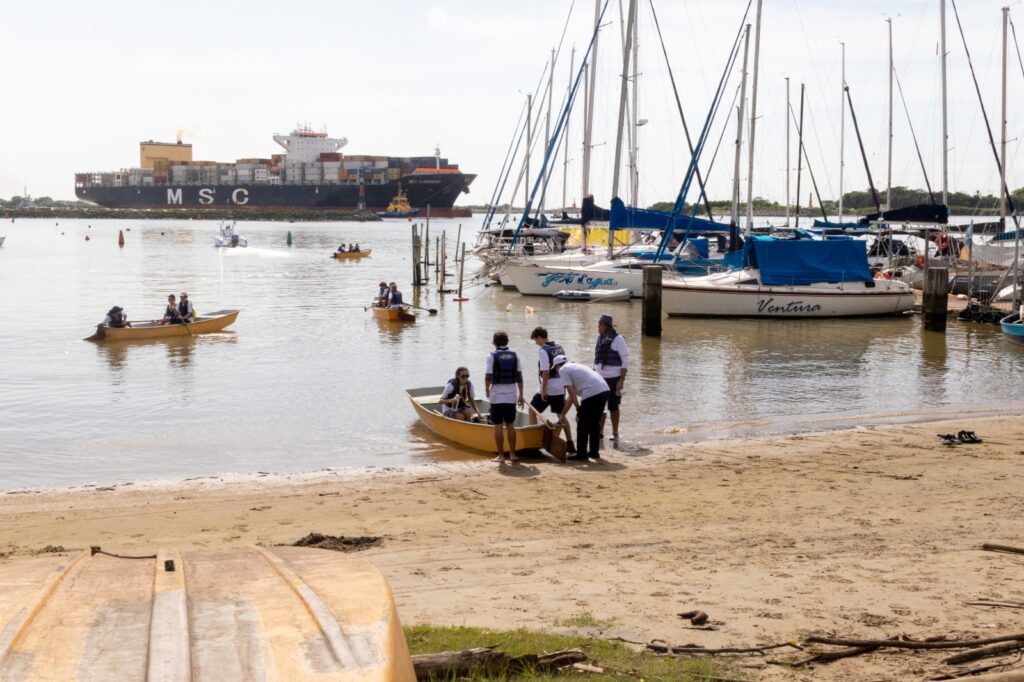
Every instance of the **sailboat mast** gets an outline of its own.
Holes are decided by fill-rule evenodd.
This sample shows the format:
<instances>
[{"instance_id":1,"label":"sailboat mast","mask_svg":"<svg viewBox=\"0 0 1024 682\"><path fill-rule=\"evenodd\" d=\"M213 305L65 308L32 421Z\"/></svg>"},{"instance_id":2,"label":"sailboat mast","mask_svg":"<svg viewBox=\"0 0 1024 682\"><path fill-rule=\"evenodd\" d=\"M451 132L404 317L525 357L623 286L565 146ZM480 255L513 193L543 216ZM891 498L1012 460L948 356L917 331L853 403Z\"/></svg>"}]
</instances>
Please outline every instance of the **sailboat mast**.
<instances>
[{"instance_id":1,"label":"sailboat mast","mask_svg":"<svg viewBox=\"0 0 1024 682\"><path fill-rule=\"evenodd\" d=\"M530 157L532 146L532 93L527 93L527 142L525 152L525 174L524 197L524 206L528 205L529 201L530 187Z\"/></svg>"},{"instance_id":2,"label":"sailboat mast","mask_svg":"<svg viewBox=\"0 0 1024 682\"><path fill-rule=\"evenodd\" d=\"M631 81L632 109L632 117L631 136L632 146L630 156L631 180L631 205L639 207L638 188L638 152L639 144L638 137L641 124L638 118L638 81L639 77L638 64L638 32L639 16L635 16L633 24L632 60L633 72Z\"/></svg>"},{"instance_id":3,"label":"sailboat mast","mask_svg":"<svg viewBox=\"0 0 1024 682\"><path fill-rule=\"evenodd\" d=\"M563 172L562 195L562 211L564 212L567 205L567 178L569 159L569 137L571 117L567 117L565 123L565 138L563 156ZM570 57L569 68L569 72L568 91L571 92L572 84L572 76L574 72L574 66L575 46L573 46ZM569 95L567 93L567 100Z\"/></svg>"},{"instance_id":4,"label":"sailboat mast","mask_svg":"<svg viewBox=\"0 0 1024 682\"><path fill-rule=\"evenodd\" d=\"M755 24L755 36L750 121L750 137L748 147L748 167L746 221L745 234L749 236L753 221L753 182L755 135L756 130L759 62L759 53L762 10L762 0L758 0Z\"/></svg>"},{"instance_id":5,"label":"sailboat mast","mask_svg":"<svg viewBox=\"0 0 1024 682\"><path fill-rule=\"evenodd\" d=\"M583 172L583 197L590 194L589 188L591 168L592 135L597 68L597 60L599 40L599 23L601 19L601 0L595 0L595 34L589 60L589 75L588 102L586 110L585 138L584 147Z\"/></svg>"},{"instance_id":6,"label":"sailboat mast","mask_svg":"<svg viewBox=\"0 0 1024 682\"><path fill-rule=\"evenodd\" d=\"M841 224L843 220L843 214L844 198L843 194L845 165L844 160L845 136L845 108L846 104L845 89L845 42L840 42L842 55L841 60L841 79L842 83L841 94L840 148L839 198L838 201L838 220Z\"/></svg>"},{"instance_id":7,"label":"sailboat mast","mask_svg":"<svg viewBox=\"0 0 1024 682\"><path fill-rule=\"evenodd\" d=\"M589 138L588 131L589 127L587 122L589 115L589 78L590 64L588 55L584 55L584 61L583 65L584 73L583 81L584 93L583 128L583 132L581 146L581 199L587 196L588 184L589 162Z\"/></svg>"},{"instance_id":8,"label":"sailboat mast","mask_svg":"<svg viewBox=\"0 0 1024 682\"><path fill-rule=\"evenodd\" d=\"M1001 160L1000 167L1000 208L1001 224L1005 226L1006 214L1006 192L1005 175L1007 160L1006 148L1007 140L1007 57L1008 19L1009 7L1002 7L1002 72L1001 95L1001 147L1000 156Z\"/></svg>"},{"instance_id":9,"label":"sailboat mast","mask_svg":"<svg viewBox=\"0 0 1024 682\"><path fill-rule=\"evenodd\" d=\"M946 35L946 0L940 0L940 21L941 25L940 32L941 66L942 116L942 199L943 205L948 206L948 147L947 106L947 58Z\"/></svg>"},{"instance_id":10,"label":"sailboat mast","mask_svg":"<svg viewBox=\"0 0 1024 682\"><path fill-rule=\"evenodd\" d=\"M627 103L629 72L629 65L632 48L633 31L636 13L636 0L630 0L626 22L625 42L623 46L623 60L620 91L613 170L612 197L618 197L621 165L623 129ZM607 249L609 258L611 258L614 246L613 231L609 229Z\"/></svg>"},{"instance_id":11,"label":"sailboat mast","mask_svg":"<svg viewBox=\"0 0 1024 682\"><path fill-rule=\"evenodd\" d=\"M746 93L747 72L750 32L751 26L747 23L744 33L744 47L740 97L737 112L737 131L735 145L735 155L732 200L732 224L738 226L739 220L740 176L741 154L742 150Z\"/></svg>"},{"instance_id":12,"label":"sailboat mast","mask_svg":"<svg viewBox=\"0 0 1024 682\"><path fill-rule=\"evenodd\" d=\"M790 78L786 76L786 111L785 115L786 125L786 178L785 182L786 190L785 206L786 214L786 219L785 226L788 227L790 223L790 184L791 166L790 149L791 145L790 136L790 111L791 107L790 100Z\"/></svg>"},{"instance_id":13,"label":"sailboat mast","mask_svg":"<svg viewBox=\"0 0 1024 682\"><path fill-rule=\"evenodd\" d=\"M551 137L550 131L553 95L553 80L555 64L555 49L551 48L551 59L549 67L549 76L547 96L548 103L545 122L545 147L549 144ZM544 204L546 196L546 192L542 192L541 196L538 211L542 215L544 211ZM548 164L545 185L550 178L550 170L552 166Z\"/></svg>"},{"instance_id":14,"label":"sailboat mast","mask_svg":"<svg viewBox=\"0 0 1024 682\"><path fill-rule=\"evenodd\" d=\"M800 204L800 191L802 168L802 160L803 156L801 153L803 146L802 132L803 128L804 101L805 85L801 82L800 99L800 109L798 125L798 152L796 192L795 213L795 226L799 228Z\"/></svg>"},{"instance_id":15,"label":"sailboat mast","mask_svg":"<svg viewBox=\"0 0 1024 682\"><path fill-rule=\"evenodd\" d=\"M889 44L889 88L888 111L888 166L887 181L886 204L887 210L891 209L892 171L893 116L893 52L892 29L892 19L891 17L886 20L888 24Z\"/></svg>"}]
</instances>

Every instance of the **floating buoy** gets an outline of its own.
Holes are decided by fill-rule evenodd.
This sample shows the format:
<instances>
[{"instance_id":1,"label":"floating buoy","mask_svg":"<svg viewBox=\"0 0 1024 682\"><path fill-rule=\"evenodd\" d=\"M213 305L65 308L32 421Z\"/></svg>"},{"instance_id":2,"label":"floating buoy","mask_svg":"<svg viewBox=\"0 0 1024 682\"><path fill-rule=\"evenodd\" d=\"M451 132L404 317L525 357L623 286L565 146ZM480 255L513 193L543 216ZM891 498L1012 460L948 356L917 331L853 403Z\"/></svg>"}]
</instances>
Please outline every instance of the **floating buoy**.
<instances>
[{"instance_id":1,"label":"floating buoy","mask_svg":"<svg viewBox=\"0 0 1024 682\"><path fill-rule=\"evenodd\" d=\"M463 302L471 300L467 297L455 297L454 296L453 301L458 302Z\"/></svg>"},{"instance_id":2,"label":"floating buoy","mask_svg":"<svg viewBox=\"0 0 1024 682\"><path fill-rule=\"evenodd\" d=\"M511 302L509 302L506 307L506 312L512 312L513 307Z\"/></svg>"},{"instance_id":3,"label":"floating buoy","mask_svg":"<svg viewBox=\"0 0 1024 682\"><path fill-rule=\"evenodd\" d=\"M87 241L91 240L90 239L90 238L87 234L85 237L86 242Z\"/></svg>"},{"instance_id":4,"label":"floating buoy","mask_svg":"<svg viewBox=\"0 0 1024 682\"><path fill-rule=\"evenodd\" d=\"M293 238L290 229L287 234L287 246L291 246L293 242Z\"/></svg>"},{"instance_id":5,"label":"floating buoy","mask_svg":"<svg viewBox=\"0 0 1024 682\"><path fill-rule=\"evenodd\" d=\"M525 311L526 315L531 315L534 313L534 309L529 306L525 306Z\"/></svg>"},{"instance_id":6,"label":"floating buoy","mask_svg":"<svg viewBox=\"0 0 1024 682\"><path fill-rule=\"evenodd\" d=\"M119 247L123 248L125 243L124 235L123 231L119 231L118 243Z\"/></svg>"}]
</instances>

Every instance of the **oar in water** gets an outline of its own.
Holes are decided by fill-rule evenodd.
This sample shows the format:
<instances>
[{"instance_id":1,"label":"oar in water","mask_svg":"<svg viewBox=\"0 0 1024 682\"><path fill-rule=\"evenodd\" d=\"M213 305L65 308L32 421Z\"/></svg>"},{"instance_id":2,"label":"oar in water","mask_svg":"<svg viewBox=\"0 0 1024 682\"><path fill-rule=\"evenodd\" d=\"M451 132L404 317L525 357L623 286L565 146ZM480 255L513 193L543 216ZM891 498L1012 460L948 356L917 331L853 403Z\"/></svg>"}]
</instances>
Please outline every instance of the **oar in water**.
<instances>
[{"instance_id":1,"label":"oar in water","mask_svg":"<svg viewBox=\"0 0 1024 682\"><path fill-rule=\"evenodd\" d=\"M437 309L431 308L427 308L413 304L409 303L405 303L403 304L417 309L427 311L431 315L437 314Z\"/></svg>"},{"instance_id":2,"label":"oar in water","mask_svg":"<svg viewBox=\"0 0 1024 682\"><path fill-rule=\"evenodd\" d=\"M105 332L102 324L98 324L96 328L96 332L92 335L82 340L89 341L96 341L101 340L105 338Z\"/></svg>"}]
</instances>

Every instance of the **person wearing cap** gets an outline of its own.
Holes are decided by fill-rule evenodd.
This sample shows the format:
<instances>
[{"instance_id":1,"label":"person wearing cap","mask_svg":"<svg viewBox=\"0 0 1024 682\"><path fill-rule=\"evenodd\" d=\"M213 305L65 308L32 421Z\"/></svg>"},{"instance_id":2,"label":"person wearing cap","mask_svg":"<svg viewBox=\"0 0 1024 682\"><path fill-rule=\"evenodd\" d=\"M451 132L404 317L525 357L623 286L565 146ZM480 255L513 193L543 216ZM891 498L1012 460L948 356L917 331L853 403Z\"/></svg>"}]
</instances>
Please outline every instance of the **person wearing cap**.
<instances>
[{"instance_id":1,"label":"person wearing cap","mask_svg":"<svg viewBox=\"0 0 1024 682\"><path fill-rule=\"evenodd\" d=\"M566 458L571 460L600 459L600 421L607 403L610 391L604 377L594 370L581 364L568 362L564 355L558 355L552 359L552 364L562 379L568 398L559 416L563 421L570 407L575 406L577 410L577 419L578 453Z\"/></svg>"},{"instance_id":2,"label":"person wearing cap","mask_svg":"<svg viewBox=\"0 0 1024 682\"><path fill-rule=\"evenodd\" d=\"M387 300L388 304L391 309L401 309L403 306L403 301L401 292L399 291L395 282L391 282L389 286L389 291Z\"/></svg>"},{"instance_id":3,"label":"person wearing cap","mask_svg":"<svg viewBox=\"0 0 1024 682\"><path fill-rule=\"evenodd\" d=\"M599 335L596 342L594 368L606 381L609 392L607 408L610 415L613 433L612 438L617 442L619 438L619 406L627 372L628 350L624 338L614 329L613 318L609 315L601 315L598 324ZM606 418L603 413L600 418L599 431L602 438Z\"/></svg>"},{"instance_id":4,"label":"person wearing cap","mask_svg":"<svg viewBox=\"0 0 1024 682\"><path fill-rule=\"evenodd\" d=\"M108 312L101 324L105 326L116 328L131 327L131 323L127 320L127 316L122 307L117 306L113 306Z\"/></svg>"},{"instance_id":5,"label":"person wearing cap","mask_svg":"<svg viewBox=\"0 0 1024 682\"><path fill-rule=\"evenodd\" d=\"M533 397L530 403L535 413L530 414L531 424L538 424L538 415L550 408L553 414L561 414L565 404L565 391L563 382L557 371L552 366L552 360L557 356L565 354L561 345L549 340L547 330L543 327L538 326L531 333L531 339L539 346L538 353L538 366L540 381L539 391ZM572 439L571 429L568 420L562 419L561 422L567 446L566 452L571 455L576 453L576 449Z\"/></svg>"},{"instance_id":6,"label":"person wearing cap","mask_svg":"<svg viewBox=\"0 0 1024 682\"><path fill-rule=\"evenodd\" d=\"M178 310L182 322L190 324L194 321L194 310L192 305L186 292L181 292L179 297Z\"/></svg>"},{"instance_id":7,"label":"person wearing cap","mask_svg":"<svg viewBox=\"0 0 1024 682\"><path fill-rule=\"evenodd\" d=\"M388 284L384 281L379 282L379 290L376 299L376 303L377 307L383 308L387 307L387 301L390 291Z\"/></svg>"},{"instance_id":8,"label":"person wearing cap","mask_svg":"<svg viewBox=\"0 0 1024 682\"><path fill-rule=\"evenodd\" d=\"M524 388L521 364L517 354L508 348L508 334L503 331L496 331L491 341L496 349L487 356L485 374L485 392L491 406L490 414L494 427L494 435L498 453L494 461L503 462L505 458L505 437L507 436L509 451L508 459L512 462L517 462L515 422L517 414L516 405L525 405Z\"/></svg>"}]
</instances>

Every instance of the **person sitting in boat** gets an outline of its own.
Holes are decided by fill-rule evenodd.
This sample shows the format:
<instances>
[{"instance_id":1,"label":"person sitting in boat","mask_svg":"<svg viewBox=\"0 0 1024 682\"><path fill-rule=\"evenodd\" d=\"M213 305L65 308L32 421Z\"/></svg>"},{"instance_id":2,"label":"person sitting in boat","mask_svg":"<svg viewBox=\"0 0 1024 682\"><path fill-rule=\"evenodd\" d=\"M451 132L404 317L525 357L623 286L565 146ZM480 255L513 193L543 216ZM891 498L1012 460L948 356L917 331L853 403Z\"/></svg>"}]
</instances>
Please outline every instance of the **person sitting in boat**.
<instances>
[{"instance_id":1,"label":"person sitting in boat","mask_svg":"<svg viewBox=\"0 0 1024 682\"><path fill-rule=\"evenodd\" d=\"M354 252L358 253L359 252L361 251L360 247L358 243L356 243L354 247Z\"/></svg>"},{"instance_id":2,"label":"person sitting in boat","mask_svg":"<svg viewBox=\"0 0 1024 682\"><path fill-rule=\"evenodd\" d=\"M230 242L234 236L233 229L231 225L224 225L221 230L222 236L226 241Z\"/></svg>"},{"instance_id":3,"label":"person sitting in boat","mask_svg":"<svg viewBox=\"0 0 1024 682\"><path fill-rule=\"evenodd\" d=\"M116 328L132 327L131 323L127 320L127 316L123 309L118 306L114 306L108 311L101 325Z\"/></svg>"},{"instance_id":4,"label":"person sitting in boat","mask_svg":"<svg viewBox=\"0 0 1024 682\"><path fill-rule=\"evenodd\" d=\"M345 244L343 243L338 247L337 252L340 253L345 253L347 252L347 248Z\"/></svg>"},{"instance_id":5,"label":"person sitting in boat","mask_svg":"<svg viewBox=\"0 0 1024 682\"><path fill-rule=\"evenodd\" d=\"M352 243L349 243L348 246L348 252L353 253L351 252L356 252Z\"/></svg>"},{"instance_id":6,"label":"person sitting in boat","mask_svg":"<svg viewBox=\"0 0 1024 682\"><path fill-rule=\"evenodd\" d=\"M186 292L181 292L179 297L178 308L179 315L183 322L188 323L192 323L194 320L194 310Z\"/></svg>"},{"instance_id":7,"label":"person sitting in boat","mask_svg":"<svg viewBox=\"0 0 1024 682\"><path fill-rule=\"evenodd\" d=\"M482 421L483 419L475 401L475 395L473 386L469 379L469 370L465 367L458 367L455 373L455 377L447 382L439 401L443 407L442 414L447 417L463 421L469 421L475 412L476 417Z\"/></svg>"},{"instance_id":8,"label":"person sitting in boat","mask_svg":"<svg viewBox=\"0 0 1024 682\"><path fill-rule=\"evenodd\" d=\"M391 282L389 286L388 305L392 309L401 309L403 306L403 301L401 292L399 291L395 282Z\"/></svg>"},{"instance_id":9,"label":"person sitting in boat","mask_svg":"<svg viewBox=\"0 0 1024 682\"><path fill-rule=\"evenodd\" d=\"M181 315L176 302L176 298L174 294L170 294L168 297L168 303L163 317L160 322L161 325L172 324L178 324L182 323Z\"/></svg>"},{"instance_id":10,"label":"person sitting in boat","mask_svg":"<svg viewBox=\"0 0 1024 682\"><path fill-rule=\"evenodd\" d=\"M379 288L377 296L375 297L374 304L377 307L383 308L387 307L387 301L390 291L389 285L382 280L379 284Z\"/></svg>"}]
</instances>

